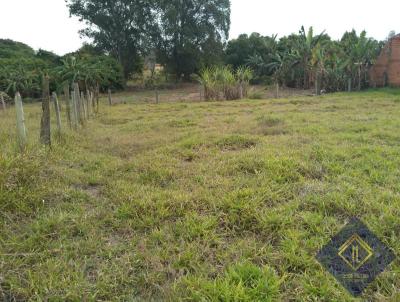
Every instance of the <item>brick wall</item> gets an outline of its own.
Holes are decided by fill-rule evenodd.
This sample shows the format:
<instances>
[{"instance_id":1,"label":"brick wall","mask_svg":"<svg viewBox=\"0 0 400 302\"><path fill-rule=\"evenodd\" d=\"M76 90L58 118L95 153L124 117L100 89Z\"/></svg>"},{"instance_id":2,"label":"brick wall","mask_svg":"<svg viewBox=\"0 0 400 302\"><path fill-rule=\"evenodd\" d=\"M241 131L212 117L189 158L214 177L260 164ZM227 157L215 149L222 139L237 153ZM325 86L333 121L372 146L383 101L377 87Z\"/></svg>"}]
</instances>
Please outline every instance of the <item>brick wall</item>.
<instances>
[{"instance_id":1,"label":"brick wall","mask_svg":"<svg viewBox=\"0 0 400 302\"><path fill-rule=\"evenodd\" d=\"M394 86L400 87L400 35L397 35L386 44L379 57L375 65L371 68L370 73L370 82L372 87Z\"/></svg>"}]
</instances>

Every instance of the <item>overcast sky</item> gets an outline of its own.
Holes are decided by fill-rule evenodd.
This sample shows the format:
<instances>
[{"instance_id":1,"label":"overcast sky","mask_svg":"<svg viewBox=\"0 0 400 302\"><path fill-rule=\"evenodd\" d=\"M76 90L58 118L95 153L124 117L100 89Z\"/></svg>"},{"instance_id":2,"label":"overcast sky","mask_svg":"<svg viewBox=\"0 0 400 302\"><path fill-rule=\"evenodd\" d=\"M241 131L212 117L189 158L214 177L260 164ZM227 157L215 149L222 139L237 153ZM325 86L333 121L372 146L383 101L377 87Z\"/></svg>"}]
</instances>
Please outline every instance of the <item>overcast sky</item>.
<instances>
[{"instance_id":1,"label":"overcast sky","mask_svg":"<svg viewBox=\"0 0 400 302\"><path fill-rule=\"evenodd\" d=\"M259 0L232 0L231 39L242 33L260 32L265 35L278 34L282 36L298 31L303 24L306 28L313 25L317 33L326 30L331 37L338 39L345 31L353 28L359 31L366 29L369 36L379 39L385 39L391 30L400 31L400 0L382 0L378 1L362 0L283 0L276 1ZM0 38L8 38L26 43L36 49L41 48L52 51L60 55L76 50L83 44L77 31L83 27L76 18L70 18L64 0L0 0Z\"/></svg>"}]
</instances>

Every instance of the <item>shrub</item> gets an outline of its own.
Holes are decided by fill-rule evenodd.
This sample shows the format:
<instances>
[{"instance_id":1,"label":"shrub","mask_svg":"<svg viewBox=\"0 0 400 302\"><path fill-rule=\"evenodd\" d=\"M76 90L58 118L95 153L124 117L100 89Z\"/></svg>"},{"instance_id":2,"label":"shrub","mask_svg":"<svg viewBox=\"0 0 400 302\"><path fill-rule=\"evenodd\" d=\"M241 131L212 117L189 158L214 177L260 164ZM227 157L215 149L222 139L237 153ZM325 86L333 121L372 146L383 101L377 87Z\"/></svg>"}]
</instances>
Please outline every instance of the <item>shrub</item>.
<instances>
[{"instance_id":1,"label":"shrub","mask_svg":"<svg viewBox=\"0 0 400 302\"><path fill-rule=\"evenodd\" d=\"M260 92L258 91L254 91L256 92L251 92L248 96L249 99L254 100L258 100L263 99L263 94Z\"/></svg>"},{"instance_id":2,"label":"shrub","mask_svg":"<svg viewBox=\"0 0 400 302\"><path fill-rule=\"evenodd\" d=\"M216 142L216 146L223 150L235 150L246 149L251 148L257 145L257 140L253 139L254 138L244 136L236 135L232 135L230 136L224 137L220 139Z\"/></svg>"},{"instance_id":3,"label":"shrub","mask_svg":"<svg viewBox=\"0 0 400 302\"><path fill-rule=\"evenodd\" d=\"M202 71L200 77L200 81L204 88L204 96L206 100L233 100L240 99L247 96L249 83L252 77L252 71L246 67L240 67L234 72L230 67L219 67L207 68Z\"/></svg>"},{"instance_id":4,"label":"shrub","mask_svg":"<svg viewBox=\"0 0 400 302\"><path fill-rule=\"evenodd\" d=\"M59 90L67 81L71 83L75 81L79 82L80 86L88 89L88 86L99 86L99 90L106 91L109 87L114 90L123 88L125 84L121 65L113 58L107 55L77 51L76 53L60 57L55 54L40 49L37 53L27 45L9 40L0 40L0 90L13 97L18 90L24 98L30 97L35 98L41 96L41 82L43 75L48 75L50 79L50 85L51 91Z\"/></svg>"}]
</instances>

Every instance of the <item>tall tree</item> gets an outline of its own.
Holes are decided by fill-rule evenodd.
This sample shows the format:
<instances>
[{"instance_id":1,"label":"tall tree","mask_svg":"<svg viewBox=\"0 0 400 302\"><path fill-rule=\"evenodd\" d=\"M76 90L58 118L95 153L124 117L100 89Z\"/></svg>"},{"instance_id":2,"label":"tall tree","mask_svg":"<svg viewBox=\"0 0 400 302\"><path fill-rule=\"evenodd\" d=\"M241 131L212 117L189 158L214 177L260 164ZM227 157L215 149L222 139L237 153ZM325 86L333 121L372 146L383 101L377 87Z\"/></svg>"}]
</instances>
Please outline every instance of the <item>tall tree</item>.
<instances>
[{"instance_id":1,"label":"tall tree","mask_svg":"<svg viewBox=\"0 0 400 302\"><path fill-rule=\"evenodd\" d=\"M226 55L225 62L235 68L247 64L251 57L253 59L255 58L262 59L263 62L268 61L268 57L275 54L277 49L277 36L267 37L269 36L262 36L258 33L253 33L249 36L246 34L242 34L236 39L229 41L226 48Z\"/></svg>"},{"instance_id":2,"label":"tall tree","mask_svg":"<svg viewBox=\"0 0 400 302\"><path fill-rule=\"evenodd\" d=\"M292 50L294 50L298 43L294 43L293 39L294 37L296 42L300 37L293 35L289 38L285 37L278 40L277 35L267 36L263 36L257 33L253 33L249 36L245 34L241 35L236 39L229 41L225 51L226 55L225 62L234 67L238 67L242 65L246 65L252 69L254 73L253 83L269 82L272 80L276 82L276 75L279 73L279 82L287 84L288 83L287 78L292 78L296 79L300 78L295 73L295 63L299 63L296 60L290 63L291 68L283 73L281 72L276 73L276 69L277 65L282 65L283 61L289 64L288 59L292 60L293 58Z\"/></svg>"},{"instance_id":3,"label":"tall tree","mask_svg":"<svg viewBox=\"0 0 400 302\"><path fill-rule=\"evenodd\" d=\"M326 53L326 48L322 46L319 42L313 49L312 51L312 55L310 63L311 69L314 73L314 77L315 91L316 95L320 95L321 93L321 86L322 78L326 70L325 62L327 57L328 57Z\"/></svg>"},{"instance_id":4,"label":"tall tree","mask_svg":"<svg viewBox=\"0 0 400 302\"><path fill-rule=\"evenodd\" d=\"M314 32L313 27L310 27L307 34L304 27L302 27L300 33L300 39L297 40L298 44L296 48L300 61L300 63L304 73L304 82L303 84L304 88L309 88L311 76L312 68L310 65L310 63L314 49L318 44L322 45L326 42L331 40L323 31L321 34L314 36Z\"/></svg>"},{"instance_id":5,"label":"tall tree","mask_svg":"<svg viewBox=\"0 0 400 302\"><path fill-rule=\"evenodd\" d=\"M159 46L159 56L161 60L168 68L172 72L179 78L183 75L187 78L191 73L195 72L205 65L210 65L221 59L223 52L223 43L227 40L230 27L230 0L159 0L159 17L158 15L160 35Z\"/></svg>"},{"instance_id":6,"label":"tall tree","mask_svg":"<svg viewBox=\"0 0 400 302\"><path fill-rule=\"evenodd\" d=\"M266 64L266 68L267 68L273 73L273 77L276 87L276 97L279 97L279 88L280 82L283 82L285 75L293 66L297 64L297 60L296 56L292 53L285 53L281 54L277 53L275 55L271 56L271 60L270 63Z\"/></svg>"},{"instance_id":7,"label":"tall tree","mask_svg":"<svg viewBox=\"0 0 400 302\"><path fill-rule=\"evenodd\" d=\"M359 36L357 34L355 30L344 34L340 42L343 50L347 57L346 69L348 77L348 90L351 90L352 83L357 83L358 90L362 89L363 83L366 84L366 77L369 65L372 65L375 59L380 52L381 46L379 42L373 39L367 37L366 31L362 31Z\"/></svg>"},{"instance_id":8,"label":"tall tree","mask_svg":"<svg viewBox=\"0 0 400 302\"><path fill-rule=\"evenodd\" d=\"M140 54L150 47L152 39L157 31L157 22L155 22L156 1L148 0L66 0L71 15L78 16L81 20L86 22L87 28L81 31L81 34L92 39L99 48L113 55L120 63L123 67L125 77L128 78L130 73L139 69L141 64Z\"/></svg>"}]
</instances>

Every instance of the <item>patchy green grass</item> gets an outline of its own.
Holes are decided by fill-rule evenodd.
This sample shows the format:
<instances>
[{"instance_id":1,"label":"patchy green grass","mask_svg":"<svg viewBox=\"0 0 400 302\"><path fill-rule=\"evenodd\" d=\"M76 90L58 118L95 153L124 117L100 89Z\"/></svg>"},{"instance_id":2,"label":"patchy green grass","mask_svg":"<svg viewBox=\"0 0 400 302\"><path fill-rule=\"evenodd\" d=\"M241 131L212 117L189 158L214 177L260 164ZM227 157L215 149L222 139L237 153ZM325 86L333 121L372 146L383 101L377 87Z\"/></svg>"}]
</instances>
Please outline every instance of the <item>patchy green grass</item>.
<instances>
[{"instance_id":1,"label":"patchy green grass","mask_svg":"<svg viewBox=\"0 0 400 302\"><path fill-rule=\"evenodd\" d=\"M66 131L61 142L54 139L53 149L47 150L37 145L40 120L40 105L32 104L25 107L30 148L20 156L15 145L14 110L0 113L0 297L6 301L341 301L356 301L316 261L315 256L320 248L354 216L358 216L400 257L400 96L395 90L273 100L250 100L233 102L145 104L128 100L111 108L102 103L100 115L78 133ZM397 259L365 292L363 301L400 301L400 263Z\"/></svg>"}]
</instances>

